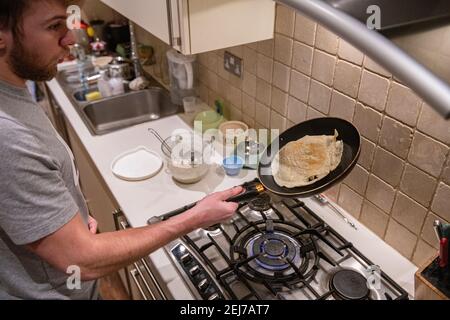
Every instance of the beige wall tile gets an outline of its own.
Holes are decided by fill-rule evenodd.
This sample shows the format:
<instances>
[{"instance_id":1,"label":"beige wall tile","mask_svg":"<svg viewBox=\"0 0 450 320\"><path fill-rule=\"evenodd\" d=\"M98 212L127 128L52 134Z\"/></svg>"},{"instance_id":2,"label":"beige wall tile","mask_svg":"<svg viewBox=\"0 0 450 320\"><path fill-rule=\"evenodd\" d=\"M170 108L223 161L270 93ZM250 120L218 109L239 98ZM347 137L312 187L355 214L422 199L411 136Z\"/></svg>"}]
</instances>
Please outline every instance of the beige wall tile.
<instances>
[{"instance_id":1,"label":"beige wall tile","mask_svg":"<svg viewBox=\"0 0 450 320\"><path fill-rule=\"evenodd\" d=\"M309 105L313 107L325 115L329 113L331 96L331 88L328 87L312 79L309 97Z\"/></svg>"},{"instance_id":2,"label":"beige wall tile","mask_svg":"<svg viewBox=\"0 0 450 320\"><path fill-rule=\"evenodd\" d=\"M283 132L285 131L287 126L287 119L278 113L272 110L271 113L270 128L273 129L277 129L281 131L279 132Z\"/></svg>"},{"instance_id":3,"label":"beige wall tile","mask_svg":"<svg viewBox=\"0 0 450 320\"><path fill-rule=\"evenodd\" d=\"M312 107L309 107L307 110L307 120L315 119L320 118L326 117L327 116L318 111Z\"/></svg>"},{"instance_id":4,"label":"beige wall tile","mask_svg":"<svg viewBox=\"0 0 450 320\"><path fill-rule=\"evenodd\" d=\"M393 219L390 219L385 238L385 241L389 244L395 249L408 259L412 258L413 251L416 245L417 241L417 236L412 233L408 230L399 224Z\"/></svg>"},{"instance_id":5,"label":"beige wall tile","mask_svg":"<svg viewBox=\"0 0 450 320\"><path fill-rule=\"evenodd\" d=\"M280 114L285 117L287 114L288 94L275 87L272 87L272 109L279 113Z\"/></svg>"},{"instance_id":6,"label":"beige wall tile","mask_svg":"<svg viewBox=\"0 0 450 320\"><path fill-rule=\"evenodd\" d=\"M427 209L407 196L400 192L398 192L392 211L392 217L397 221L403 225L416 235L420 235L420 232L427 213Z\"/></svg>"},{"instance_id":7,"label":"beige wall tile","mask_svg":"<svg viewBox=\"0 0 450 320\"><path fill-rule=\"evenodd\" d=\"M257 51L262 54L268 57L273 59L274 55L274 40L272 39L267 40L261 41L257 43Z\"/></svg>"},{"instance_id":8,"label":"beige wall tile","mask_svg":"<svg viewBox=\"0 0 450 320\"><path fill-rule=\"evenodd\" d=\"M364 54L344 40L340 38L339 42L339 46L338 53L339 58L343 59L358 65L362 65Z\"/></svg>"},{"instance_id":9,"label":"beige wall tile","mask_svg":"<svg viewBox=\"0 0 450 320\"><path fill-rule=\"evenodd\" d=\"M309 90L310 86L310 78L306 76L301 73L294 70L291 71L290 91L289 91L291 95L300 100L304 102L308 101Z\"/></svg>"},{"instance_id":10,"label":"beige wall tile","mask_svg":"<svg viewBox=\"0 0 450 320\"><path fill-rule=\"evenodd\" d=\"M336 117L347 120L347 121L352 122L356 104L355 100L344 95L337 91L333 90L332 94L330 110L330 116Z\"/></svg>"},{"instance_id":11,"label":"beige wall tile","mask_svg":"<svg viewBox=\"0 0 450 320\"><path fill-rule=\"evenodd\" d=\"M293 39L282 35L276 34L275 37L275 50L274 54L275 60L276 60L285 64L286 65L291 66L293 47Z\"/></svg>"},{"instance_id":12,"label":"beige wall tile","mask_svg":"<svg viewBox=\"0 0 450 320\"><path fill-rule=\"evenodd\" d=\"M369 176L369 172L365 170L365 169L358 165L357 164L354 168L344 180L344 183L350 187L355 191L361 195L364 195L365 193L368 182Z\"/></svg>"},{"instance_id":13,"label":"beige wall tile","mask_svg":"<svg viewBox=\"0 0 450 320\"><path fill-rule=\"evenodd\" d=\"M231 120L236 121L242 121L242 111L233 105L231 105L230 108Z\"/></svg>"},{"instance_id":14,"label":"beige wall tile","mask_svg":"<svg viewBox=\"0 0 450 320\"><path fill-rule=\"evenodd\" d=\"M229 93L231 89L230 88L230 83L226 80L220 77L218 77L217 90L217 91L220 95L226 97L224 98L229 99Z\"/></svg>"},{"instance_id":15,"label":"beige wall tile","mask_svg":"<svg viewBox=\"0 0 450 320\"><path fill-rule=\"evenodd\" d=\"M197 93L200 98L203 102L208 103L208 99L209 91L208 87L202 84L200 85L199 86L198 91Z\"/></svg>"},{"instance_id":16,"label":"beige wall tile","mask_svg":"<svg viewBox=\"0 0 450 320\"><path fill-rule=\"evenodd\" d=\"M315 38L317 26L317 23L305 16L301 14L296 13L295 23L294 36L296 40L300 41L312 46L315 42Z\"/></svg>"},{"instance_id":17,"label":"beige wall tile","mask_svg":"<svg viewBox=\"0 0 450 320\"><path fill-rule=\"evenodd\" d=\"M273 72L273 59L269 58L262 54L258 54L257 61L257 76L267 82L270 83L272 82Z\"/></svg>"},{"instance_id":18,"label":"beige wall tile","mask_svg":"<svg viewBox=\"0 0 450 320\"><path fill-rule=\"evenodd\" d=\"M244 53L243 62L244 70L251 73L255 75L257 74L257 51L252 49L248 47L244 47Z\"/></svg>"},{"instance_id":19,"label":"beige wall tile","mask_svg":"<svg viewBox=\"0 0 450 320\"><path fill-rule=\"evenodd\" d=\"M404 161L392 154L385 150L381 148L377 148L375 152L375 159L373 165L372 172L395 188L399 185L402 176L404 165Z\"/></svg>"},{"instance_id":20,"label":"beige wall tile","mask_svg":"<svg viewBox=\"0 0 450 320\"><path fill-rule=\"evenodd\" d=\"M334 55L336 55L338 46L338 37L333 33L320 25L318 25L317 30L315 47Z\"/></svg>"},{"instance_id":21,"label":"beige wall tile","mask_svg":"<svg viewBox=\"0 0 450 320\"><path fill-rule=\"evenodd\" d=\"M411 144L412 140L413 132L409 127L405 126L389 117L385 117L383 121L383 125L381 130L379 144L386 149L390 151L401 158L405 159L407 157Z\"/></svg>"},{"instance_id":22,"label":"beige wall tile","mask_svg":"<svg viewBox=\"0 0 450 320\"><path fill-rule=\"evenodd\" d=\"M377 142L381 128L382 119L382 115L378 112L371 108L363 106L362 104L358 103L356 106L353 123L358 129L361 134L368 139L374 142Z\"/></svg>"},{"instance_id":23,"label":"beige wall tile","mask_svg":"<svg viewBox=\"0 0 450 320\"><path fill-rule=\"evenodd\" d=\"M433 201L431 209L442 218L448 221L450 221L450 187L444 183L440 183Z\"/></svg>"},{"instance_id":24,"label":"beige wall tile","mask_svg":"<svg viewBox=\"0 0 450 320\"><path fill-rule=\"evenodd\" d=\"M295 16L295 11L292 9L288 7L283 5L277 4L276 11L276 18L275 31L290 37L293 37L294 32Z\"/></svg>"},{"instance_id":25,"label":"beige wall tile","mask_svg":"<svg viewBox=\"0 0 450 320\"><path fill-rule=\"evenodd\" d=\"M369 202L365 200L363 204L360 220L365 225L381 238L383 238L388 224L389 217L374 205Z\"/></svg>"},{"instance_id":26,"label":"beige wall tile","mask_svg":"<svg viewBox=\"0 0 450 320\"><path fill-rule=\"evenodd\" d=\"M334 73L336 62L336 57L318 50L314 50L314 58L312 72L312 77L317 80L329 86L331 86L333 82Z\"/></svg>"},{"instance_id":27,"label":"beige wall tile","mask_svg":"<svg viewBox=\"0 0 450 320\"><path fill-rule=\"evenodd\" d=\"M290 78L290 68L278 62L274 62L273 84L273 85L286 92L290 91L289 90Z\"/></svg>"},{"instance_id":28,"label":"beige wall tile","mask_svg":"<svg viewBox=\"0 0 450 320\"><path fill-rule=\"evenodd\" d=\"M307 106L307 105L291 96L289 96L288 101L288 118L291 122L296 124L302 122L306 120Z\"/></svg>"},{"instance_id":29,"label":"beige wall tile","mask_svg":"<svg viewBox=\"0 0 450 320\"><path fill-rule=\"evenodd\" d=\"M422 231L422 239L424 240L430 245L437 249L439 248L439 243L433 227L433 224L435 220L439 220L443 223L448 223L448 221L443 220L443 219L431 212L427 215Z\"/></svg>"},{"instance_id":30,"label":"beige wall tile","mask_svg":"<svg viewBox=\"0 0 450 320\"><path fill-rule=\"evenodd\" d=\"M336 66L334 81L334 87L338 90L348 95L353 98L357 97L360 84L362 69L359 67L344 61L339 60Z\"/></svg>"},{"instance_id":31,"label":"beige wall tile","mask_svg":"<svg viewBox=\"0 0 450 320\"><path fill-rule=\"evenodd\" d=\"M448 147L416 131L413 141L412 145L408 159L409 162L415 165L419 168L436 177L440 175L443 166L448 152Z\"/></svg>"},{"instance_id":32,"label":"beige wall tile","mask_svg":"<svg viewBox=\"0 0 450 320\"><path fill-rule=\"evenodd\" d=\"M227 98L231 103L233 105L238 109L241 110L242 108L242 92L240 89L233 86L230 86L230 89L228 90L228 94Z\"/></svg>"},{"instance_id":33,"label":"beige wall tile","mask_svg":"<svg viewBox=\"0 0 450 320\"><path fill-rule=\"evenodd\" d=\"M423 104L422 111L418 123L418 129L427 134L446 144L450 144L450 120L446 120L441 117L438 113L427 104Z\"/></svg>"},{"instance_id":34,"label":"beige wall tile","mask_svg":"<svg viewBox=\"0 0 450 320\"><path fill-rule=\"evenodd\" d=\"M425 264L430 260L437 254L437 250L432 247L425 242L423 240L419 239L412 261L416 266L420 268L425 267Z\"/></svg>"},{"instance_id":35,"label":"beige wall tile","mask_svg":"<svg viewBox=\"0 0 450 320\"><path fill-rule=\"evenodd\" d=\"M391 86L387 102L386 113L396 119L405 123L410 126L414 127L417 123L418 118L422 102L420 98L415 95L413 91L406 87L397 83L393 82Z\"/></svg>"},{"instance_id":36,"label":"beige wall tile","mask_svg":"<svg viewBox=\"0 0 450 320\"><path fill-rule=\"evenodd\" d=\"M374 158L376 145L363 137L361 137L361 151L360 156L358 160L358 164L359 164L367 170L371 169Z\"/></svg>"},{"instance_id":37,"label":"beige wall tile","mask_svg":"<svg viewBox=\"0 0 450 320\"><path fill-rule=\"evenodd\" d=\"M420 170L408 164L406 164L404 175L401 182L400 189L406 194L412 198L426 207L430 206L436 187L437 183L436 179L432 177Z\"/></svg>"},{"instance_id":38,"label":"beige wall tile","mask_svg":"<svg viewBox=\"0 0 450 320\"><path fill-rule=\"evenodd\" d=\"M255 75L244 71L243 78L243 91L252 97L256 97L257 79Z\"/></svg>"},{"instance_id":39,"label":"beige wall tile","mask_svg":"<svg viewBox=\"0 0 450 320\"><path fill-rule=\"evenodd\" d=\"M254 43L249 43L245 45L245 46L250 48L254 50L257 50L257 42L252 42Z\"/></svg>"},{"instance_id":40,"label":"beige wall tile","mask_svg":"<svg viewBox=\"0 0 450 320\"><path fill-rule=\"evenodd\" d=\"M311 75L312 70L313 54L313 48L300 42L294 42L293 52L292 67L297 70L307 75Z\"/></svg>"},{"instance_id":41,"label":"beige wall tile","mask_svg":"<svg viewBox=\"0 0 450 320\"><path fill-rule=\"evenodd\" d=\"M263 104L257 101L256 102L256 113L255 118L256 122L261 124L264 128L269 128L270 124L270 108Z\"/></svg>"},{"instance_id":42,"label":"beige wall tile","mask_svg":"<svg viewBox=\"0 0 450 320\"><path fill-rule=\"evenodd\" d=\"M358 98L363 102L368 105L373 107L379 111L383 111L385 109L386 101L387 96L389 87L390 81L371 72L364 71L362 76L360 88Z\"/></svg>"},{"instance_id":43,"label":"beige wall tile","mask_svg":"<svg viewBox=\"0 0 450 320\"><path fill-rule=\"evenodd\" d=\"M394 202L395 196L395 189L385 182L372 174L369 179L368 185L366 193L366 198L376 205L386 213L390 213L392 207Z\"/></svg>"},{"instance_id":44,"label":"beige wall tile","mask_svg":"<svg viewBox=\"0 0 450 320\"><path fill-rule=\"evenodd\" d=\"M254 116L249 116L243 113L242 116L242 121L248 125L250 129L255 127L255 123Z\"/></svg>"},{"instance_id":45,"label":"beige wall tile","mask_svg":"<svg viewBox=\"0 0 450 320\"><path fill-rule=\"evenodd\" d=\"M371 59L367 56L365 56L364 61L364 67L371 71L372 71L386 77L390 78L393 75L376 63Z\"/></svg>"},{"instance_id":46,"label":"beige wall tile","mask_svg":"<svg viewBox=\"0 0 450 320\"><path fill-rule=\"evenodd\" d=\"M257 78L256 83L257 86L256 91L256 99L260 102L265 104L266 105L271 105L271 94L272 90L271 89L271 85L265 81L259 78Z\"/></svg>"},{"instance_id":47,"label":"beige wall tile","mask_svg":"<svg viewBox=\"0 0 450 320\"><path fill-rule=\"evenodd\" d=\"M231 85L238 88L242 90L243 84L243 79L232 74L229 74L228 80Z\"/></svg>"},{"instance_id":48,"label":"beige wall tile","mask_svg":"<svg viewBox=\"0 0 450 320\"><path fill-rule=\"evenodd\" d=\"M248 116L254 118L255 116L255 112L256 104L255 98L250 96L245 93L243 93L242 100L242 109L244 114Z\"/></svg>"},{"instance_id":49,"label":"beige wall tile","mask_svg":"<svg viewBox=\"0 0 450 320\"><path fill-rule=\"evenodd\" d=\"M348 187L344 184L342 184L340 190L338 204L344 209L354 216L354 217L358 219L360 217L363 200L363 197Z\"/></svg>"}]
</instances>

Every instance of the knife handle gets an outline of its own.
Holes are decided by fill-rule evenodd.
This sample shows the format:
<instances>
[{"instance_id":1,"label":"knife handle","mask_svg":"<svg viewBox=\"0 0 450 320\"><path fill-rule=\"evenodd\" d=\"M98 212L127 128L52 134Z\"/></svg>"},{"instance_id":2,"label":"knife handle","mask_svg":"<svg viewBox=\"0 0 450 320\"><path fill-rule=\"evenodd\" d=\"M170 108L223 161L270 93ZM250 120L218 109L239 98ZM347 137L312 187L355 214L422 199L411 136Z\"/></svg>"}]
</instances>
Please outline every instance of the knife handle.
<instances>
[{"instance_id":1,"label":"knife handle","mask_svg":"<svg viewBox=\"0 0 450 320\"><path fill-rule=\"evenodd\" d=\"M448 238L442 238L440 241L440 251L439 266L442 268L446 268L448 265Z\"/></svg>"}]
</instances>

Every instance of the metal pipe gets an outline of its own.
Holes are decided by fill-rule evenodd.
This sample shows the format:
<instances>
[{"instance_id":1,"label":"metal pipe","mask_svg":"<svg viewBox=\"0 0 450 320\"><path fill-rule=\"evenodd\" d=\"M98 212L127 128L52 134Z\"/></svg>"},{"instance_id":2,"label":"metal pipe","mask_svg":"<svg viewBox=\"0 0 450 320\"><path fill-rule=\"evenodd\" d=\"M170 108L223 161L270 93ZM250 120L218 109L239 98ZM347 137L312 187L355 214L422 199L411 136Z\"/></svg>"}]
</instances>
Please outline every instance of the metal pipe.
<instances>
[{"instance_id":1,"label":"metal pipe","mask_svg":"<svg viewBox=\"0 0 450 320\"><path fill-rule=\"evenodd\" d=\"M434 109L446 119L450 118L450 86L402 50L392 42L377 32L370 29L358 20L320 0L275 0L276 2L284 4L307 16L316 21L337 35L342 38L367 55L390 72L408 86Z\"/></svg>"}]
</instances>

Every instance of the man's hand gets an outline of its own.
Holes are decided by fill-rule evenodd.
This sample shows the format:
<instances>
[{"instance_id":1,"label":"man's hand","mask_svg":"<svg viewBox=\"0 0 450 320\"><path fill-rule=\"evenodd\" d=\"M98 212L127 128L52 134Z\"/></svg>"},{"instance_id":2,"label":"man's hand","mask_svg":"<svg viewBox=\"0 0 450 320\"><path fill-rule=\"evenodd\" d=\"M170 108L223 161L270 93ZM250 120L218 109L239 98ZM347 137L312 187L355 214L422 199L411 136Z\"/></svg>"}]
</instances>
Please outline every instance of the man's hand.
<instances>
[{"instance_id":1,"label":"man's hand","mask_svg":"<svg viewBox=\"0 0 450 320\"><path fill-rule=\"evenodd\" d=\"M245 190L241 187L236 187L225 191L212 194L199 201L195 207L188 211L188 214L192 214L196 215L196 228L206 228L212 225L217 224L230 219L235 213L239 205L237 203L229 202L225 201L234 196L238 195Z\"/></svg>"},{"instance_id":2,"label":"man's hand","mask_svg":"<svg viewBox=\"0 0 450 320\"><path fill-rule=\"evenodd\" d=\"M89 231L93 234L97 234L98 228L98 223L93 217L89 215L88 218L88 225Z\"/></svg>"}]
</instances>

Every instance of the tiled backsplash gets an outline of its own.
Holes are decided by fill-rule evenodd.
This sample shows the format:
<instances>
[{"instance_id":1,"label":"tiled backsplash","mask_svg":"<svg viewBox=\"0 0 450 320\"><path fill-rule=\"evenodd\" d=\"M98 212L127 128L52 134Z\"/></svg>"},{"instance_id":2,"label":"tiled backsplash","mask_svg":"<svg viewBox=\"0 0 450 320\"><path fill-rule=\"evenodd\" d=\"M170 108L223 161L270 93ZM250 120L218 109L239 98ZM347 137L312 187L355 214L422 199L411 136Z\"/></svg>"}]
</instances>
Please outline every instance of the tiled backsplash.
<instances>
[{"instance_id":1,"label":"tiled backsplash","mask_svg":"<svg viewBox=\"0 0 450 320\"><path fill-rule=\"evenodd\" d=\"M415 264L420 265L437 252L438 243L432 227L434 219L450 222L450 121L445 121L409 89L373 61L331 32L307 18L282 5L277 5L276 34L275 39L226 49L243 59L244 67L243 78L238 78L224 70L223 63L224 49L198 55L199 96L211 106L218 97L224 100L234 120L241 120L256 128L274 128L282 130L307 119L328 116L340 117L355 123L362 136L362 152L358 164L345 181L327 192L330 197ZM168 84L167 62L164 56L169 47L148 33L141 30L138 35L140 41L155 47L156 65L145 68L163 83Z\"/></svg>"}]
</instances>

